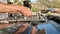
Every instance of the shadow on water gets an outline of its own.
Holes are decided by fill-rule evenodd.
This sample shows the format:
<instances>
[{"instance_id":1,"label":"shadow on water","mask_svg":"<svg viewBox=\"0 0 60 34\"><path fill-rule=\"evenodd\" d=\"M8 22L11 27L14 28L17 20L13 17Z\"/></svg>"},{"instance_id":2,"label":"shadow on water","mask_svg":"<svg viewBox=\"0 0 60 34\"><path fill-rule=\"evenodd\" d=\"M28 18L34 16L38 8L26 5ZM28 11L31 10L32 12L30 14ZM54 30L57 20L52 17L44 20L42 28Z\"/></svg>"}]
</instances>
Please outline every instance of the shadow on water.
<instances>
[{"instance_id":1,"label":"shadow on water","mask_svg":"<svg viewBox=\"0 0 60 34\"><path fill-rule=\"evenodd\" d=\"M49 19L54 21L59 24L60 24L60 20L55 18L51 18L53 19Z\"/></svg>"}]
</instances>

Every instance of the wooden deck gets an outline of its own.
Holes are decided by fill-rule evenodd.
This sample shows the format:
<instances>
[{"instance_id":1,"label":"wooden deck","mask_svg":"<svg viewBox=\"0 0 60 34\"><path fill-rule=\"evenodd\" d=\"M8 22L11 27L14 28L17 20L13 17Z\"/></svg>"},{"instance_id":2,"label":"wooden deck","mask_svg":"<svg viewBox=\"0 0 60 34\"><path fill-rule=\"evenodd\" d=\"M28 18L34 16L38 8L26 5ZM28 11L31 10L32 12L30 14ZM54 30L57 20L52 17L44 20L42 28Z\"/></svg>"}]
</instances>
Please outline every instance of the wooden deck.
<instances>
[{"instance_id":1,"label":"wooden deck","mask_svg":"<svg viewBox=\"0 0 60 34\"><path fill-rule=\"evenodd\" d=\"M13 24L10 23L6 24L0 24L0 29L5 28L12 25Z\"/></svg>"},{"instance_id":2,"label":"wooden deck","mask_svg":"<svg viewBox=\"0 0 60 34\"><path fill-rule=\"evenodd\" d=\"M18 29L19 30L14 33L15 34L22 34L22 32L26 30L28 26L26 25L25 27L21 27ZM8 27L12 25L11 23L7 24L0 24L0 29ZM35 33L38 34L46 34L45 31L45 29L41 30ZM34 29L34 31L35 31L35 30Z\"/></svg>"},{"instance_id":3,"label":"wooden deck","mask_svg":"<svg viewBox=\"0 0 60 34\"><path fill-rule=\"evenodd\" d=\"M39 31L35 34L46 34L46 33L45 29Z\"/></svg>"}]
</instances>

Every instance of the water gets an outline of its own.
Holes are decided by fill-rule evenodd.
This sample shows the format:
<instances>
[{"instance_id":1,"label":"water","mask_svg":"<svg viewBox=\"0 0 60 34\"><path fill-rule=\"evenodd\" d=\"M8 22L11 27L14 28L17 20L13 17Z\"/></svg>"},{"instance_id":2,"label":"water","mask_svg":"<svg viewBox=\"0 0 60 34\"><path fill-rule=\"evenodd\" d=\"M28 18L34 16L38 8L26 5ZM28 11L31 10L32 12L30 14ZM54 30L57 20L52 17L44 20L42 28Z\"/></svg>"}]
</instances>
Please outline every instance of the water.
<instances>
[{"instance_id":1,"label":"water","mask_svg":"<svg viewBox=\"0 0 60 34\"><path fill-rule=\"evenodd\" d=\"M39 29L42 30L45 28L46 28L46 33L49 34L60 34L60 30L51 24L52 23L57 23L55 21L52 20L48 21L48 24L38 24L37 27L37 32Z\"/></svg>"}]
</instances>

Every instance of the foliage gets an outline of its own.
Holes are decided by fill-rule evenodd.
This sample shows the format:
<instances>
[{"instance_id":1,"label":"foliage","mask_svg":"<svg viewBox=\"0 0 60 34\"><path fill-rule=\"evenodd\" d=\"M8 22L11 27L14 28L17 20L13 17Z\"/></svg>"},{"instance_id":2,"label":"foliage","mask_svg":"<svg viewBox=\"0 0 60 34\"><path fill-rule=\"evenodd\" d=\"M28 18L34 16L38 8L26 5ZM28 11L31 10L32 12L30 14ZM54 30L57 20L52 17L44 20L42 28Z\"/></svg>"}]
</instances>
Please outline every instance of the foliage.
<instances>
[{"instance_id":1,"label":"foliage","mask_svg":"<svg viewBox=\"0 0 60 34\"><path fill-rule=\"evenodd\" d=\"M44 5L50 8L60 8L60 1L56 0L51 1L47 0L39 0L37 1Z\"/></svg>"},{"instance_id":2,"label":"foliage","mask_svg":"<svg viewBox=\"0 0 60 34\"><path fill-rule=\"evenodd\" d=\"M39 11L38 10L38 8L32 7L32 11L35 12Z\"/></svg>"},{"instance_id":3,"label":"foliage","mask_svg":"<svg viewBox=\"0 0 60 34\"><path fill-rule=\"evenodd\" d=\"M14 3L17 3L17 5L22 5L22 2L18 0L14 0Z\"/></svg>"}]
</instances>

